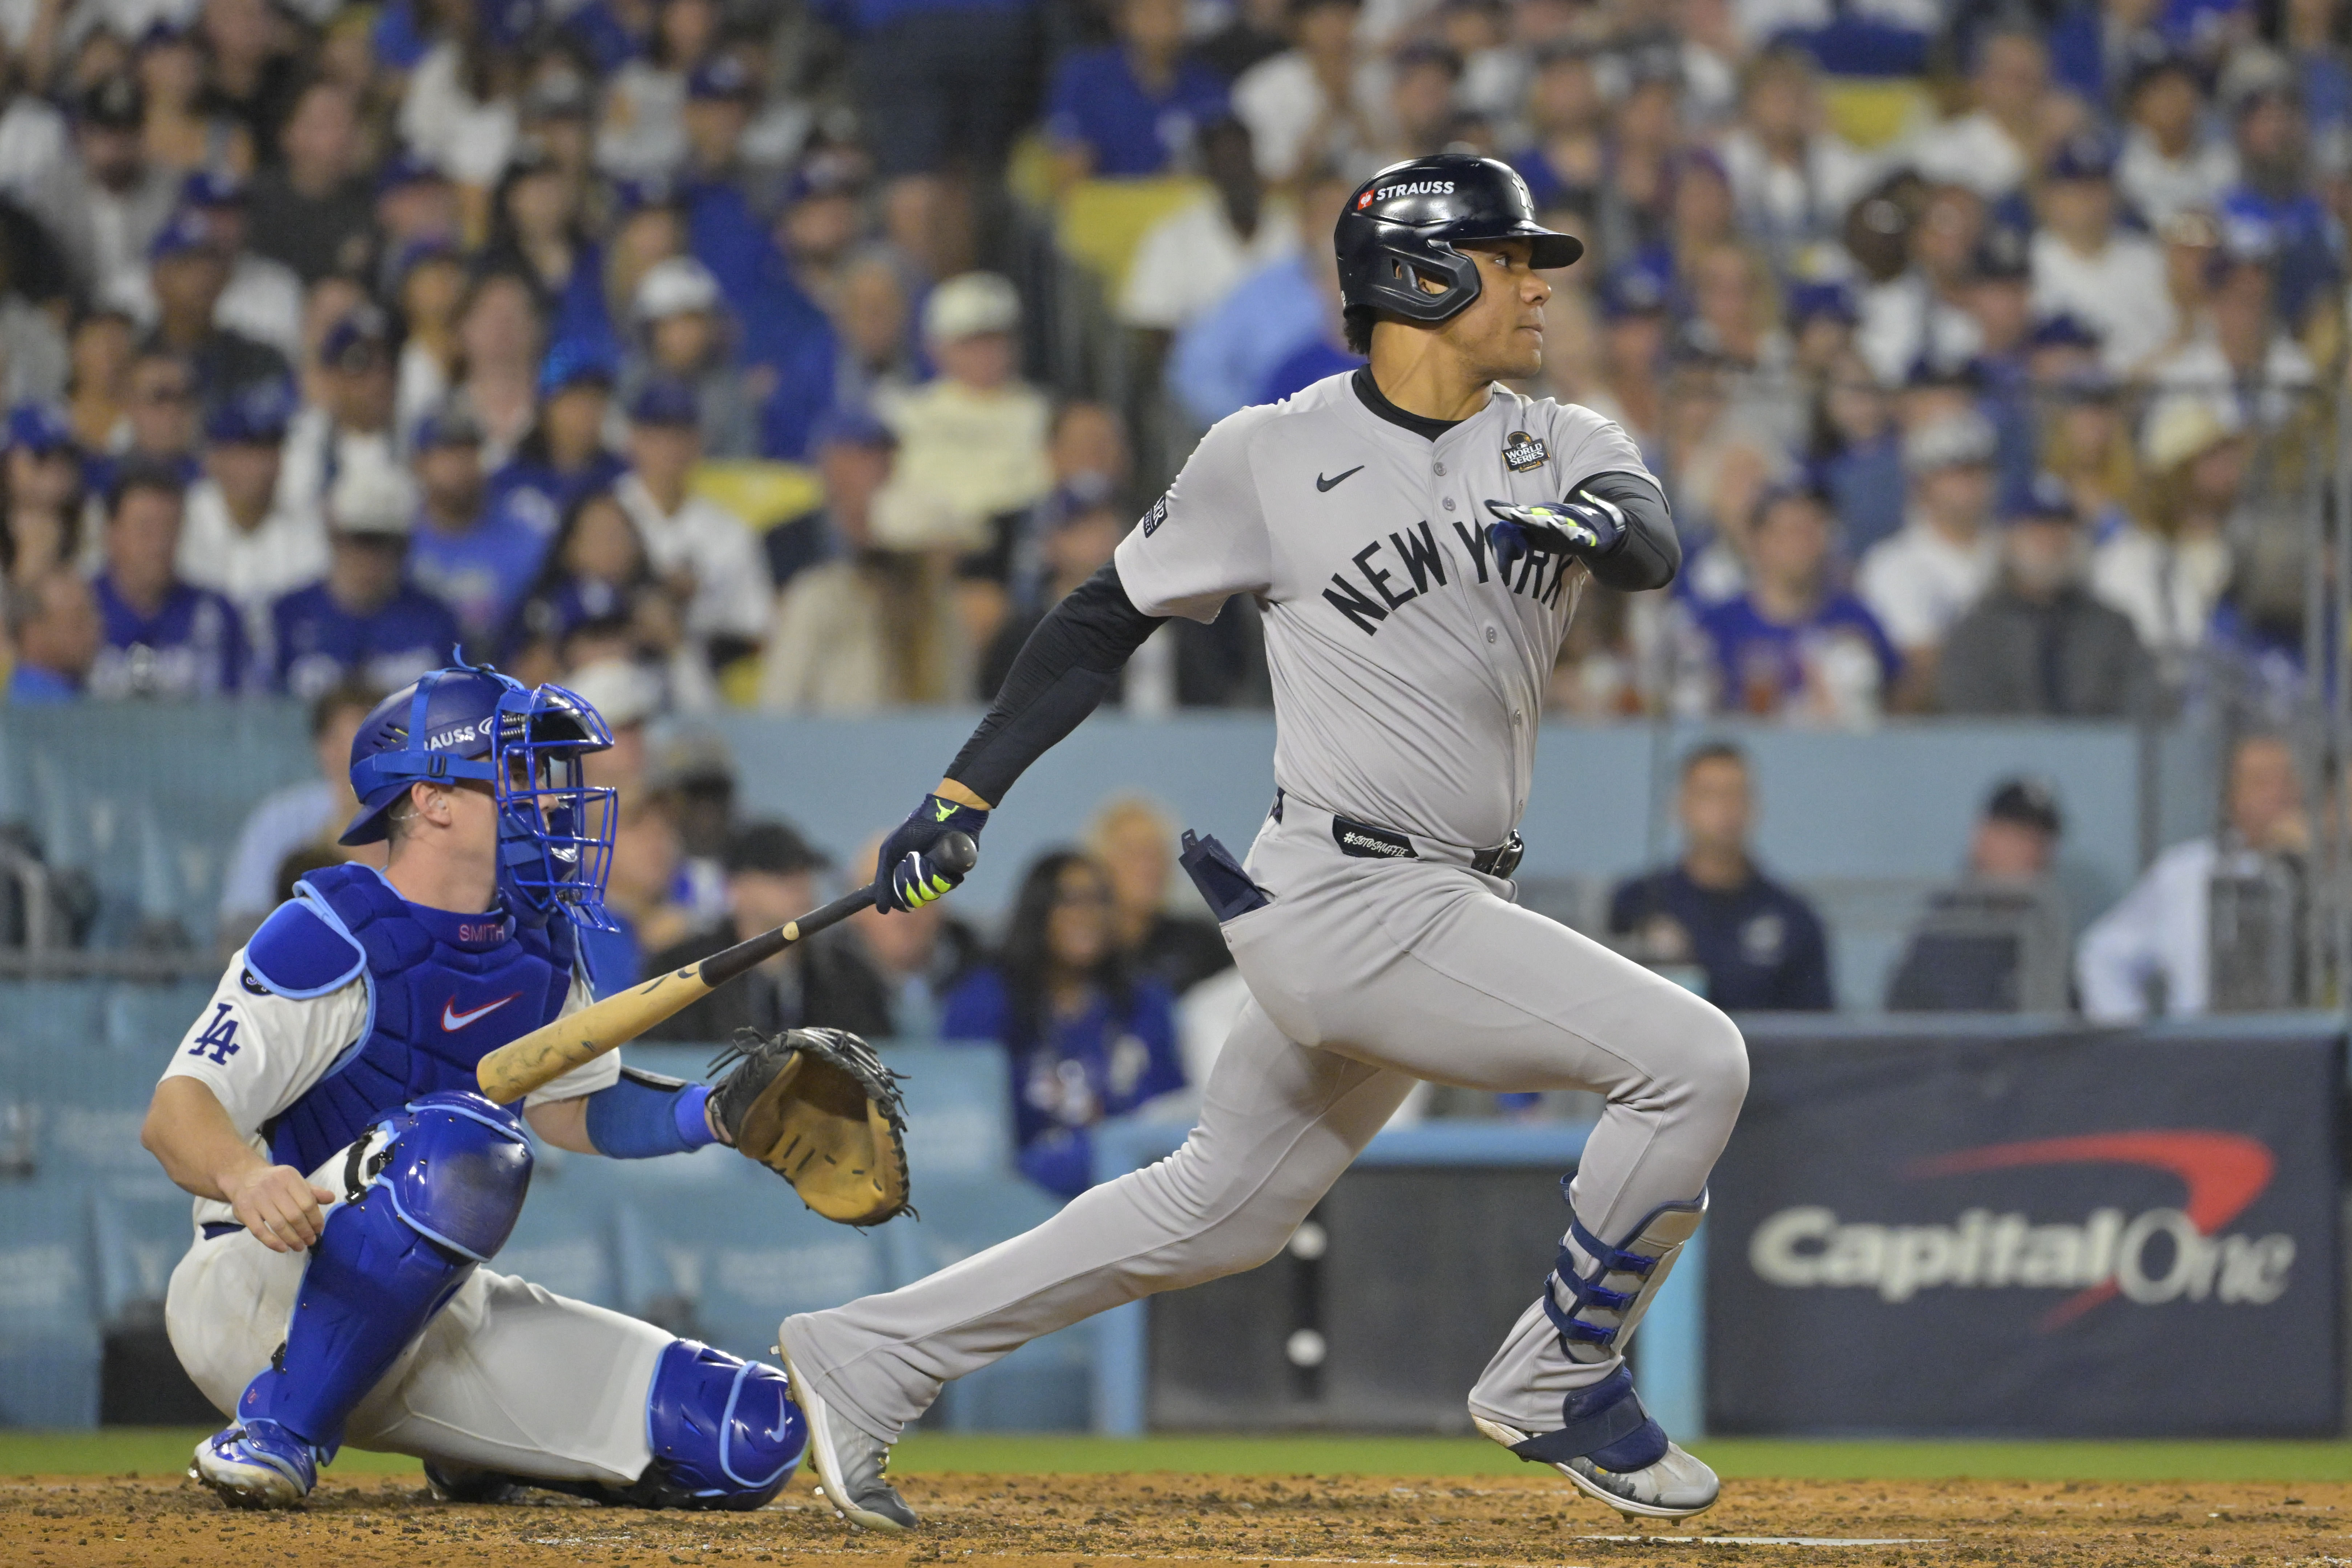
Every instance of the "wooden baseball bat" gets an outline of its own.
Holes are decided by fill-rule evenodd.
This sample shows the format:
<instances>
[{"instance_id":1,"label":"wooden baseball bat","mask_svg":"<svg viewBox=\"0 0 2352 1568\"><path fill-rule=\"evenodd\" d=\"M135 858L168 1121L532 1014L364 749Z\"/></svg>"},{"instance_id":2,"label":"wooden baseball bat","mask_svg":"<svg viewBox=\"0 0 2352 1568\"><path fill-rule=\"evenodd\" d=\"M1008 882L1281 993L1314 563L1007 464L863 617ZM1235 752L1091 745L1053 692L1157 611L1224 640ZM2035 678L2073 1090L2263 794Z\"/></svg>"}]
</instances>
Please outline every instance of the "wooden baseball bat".
<instances>
[{"instance_id":1,"label":"wooden baseball bat","mask_svg":"<svg viewBox=\"0 0 2352 1568\"><path fill-rule=\"evenodd\" d=\"M509 1103L630 1040L798 942L832 926L874 902L874 887L868 884L786 924L744 941L687 967L661 974L537 1029L484 1056L477 1066L482 1094L495 1102ZM977 843L966 833L944 834L929 855L939 867L959 877L969 872L977 861Z\"/></svg>"}]
</instances>

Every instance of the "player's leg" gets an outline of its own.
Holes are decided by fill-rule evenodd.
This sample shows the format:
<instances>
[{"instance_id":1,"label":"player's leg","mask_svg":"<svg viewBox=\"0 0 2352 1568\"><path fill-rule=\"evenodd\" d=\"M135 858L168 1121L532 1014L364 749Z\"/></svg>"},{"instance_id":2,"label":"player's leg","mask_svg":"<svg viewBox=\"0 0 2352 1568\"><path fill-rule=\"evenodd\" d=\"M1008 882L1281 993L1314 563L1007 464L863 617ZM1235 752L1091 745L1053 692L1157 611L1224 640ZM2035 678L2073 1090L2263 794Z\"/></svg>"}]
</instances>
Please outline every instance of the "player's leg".
<instances>
[{"instance_id":1,"label":"player's leg","mask_svg":"<svg viewBox=\"0 0 2352 1568\"><path fill-rule=\"evenodd\" d=\"M1503 901L1463 875L1412 868L1397 880L1412 892L1386 908L1380 921L1392 955L1379 978L1358 987L1323 987L1307 999L1329 1047L1444 1081L1493 1089L1591 1089L1607 1101L1568 1191L1570 1222L1552 1276L1479 1380L1469 1404L1480 1428L1529 1458L1558 1465L1581 1487L1633 1511L1687 1514L1713 1500L1715 1479L1643 1414L1622 1360L1624 1344L1701 1215L1706 1178L1732 1128L1748 1083L1744 1045L1731 1022L1704 1001L1557 923ZM1306 955L1283 952L1286 937L1278 928L1235 945L1246 973L1296 973Z\"/></svg>"},{"instance_id":2,"label":"player's leg","mask_svg":"<svg viewBox=\"0 0 2352 1568\"><path fill-rule=\"evenodd\" d=\"M1242 1011L1204 1089L1200 1123L1183 1148L1160 1163L1086 1192L1041 1226L898 1290L784 1321L779 1341L796 1390L810 1415L812 1452L833 1500L860 1524L902 1529L914 1519L881 1475L888 1445L931 1404L944 1382L964 1375L1037 1337L1113 1306L1253 1267L1274 1255L1412 1087L1410 1078L1292 1043L1254 1001Z\"/></svg>"},{"instance_id":3,"label":"player's leg","mask_svg":"<svg viewBox=\"0 0 2352 1568\"><path fill-rule=\"evenodd\" d=\"M494 1253L510 1232L528 1185L531 1153L515 1118L477 1096L430 1095L389 1116L352 1146L324 1184L342 1186L345 1200L331 1208L319 1241L307 1251L276 1350L235 1399L232 1424L198 1447L191 1473L234 1505L271 1508L299 1502L343 1440L345 1422L362 1398L381 1382L482 1259Z\"/></svg>"}]
</instances>

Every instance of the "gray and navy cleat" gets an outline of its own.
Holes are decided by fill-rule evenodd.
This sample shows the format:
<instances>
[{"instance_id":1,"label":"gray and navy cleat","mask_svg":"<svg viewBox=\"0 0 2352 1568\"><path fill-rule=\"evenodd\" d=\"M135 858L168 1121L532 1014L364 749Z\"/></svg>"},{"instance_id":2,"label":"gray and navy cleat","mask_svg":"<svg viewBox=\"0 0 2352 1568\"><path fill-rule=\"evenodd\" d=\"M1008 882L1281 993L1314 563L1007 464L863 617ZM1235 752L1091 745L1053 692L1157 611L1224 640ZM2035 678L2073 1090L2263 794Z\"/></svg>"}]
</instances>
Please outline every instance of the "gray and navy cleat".
<instances>
[{"instance_id":1,"label":"gray and navy cleat","mask_svg":"<svg viewBox=\"0 0 2352 1568\"><path fill-rule=\"evenodd\" d=\"M510 1474L470 1467L448 1459L428 1458L422 1462L428 1490L436 1500L446 1503L502 1505L516 1502L527 1489L536 1484Z\"/></svg>"},{"instance_id":2,"label":"gray and navy cleat","mask_svg":"<svg viewBox=\"0 0 2352 1568\"><path fill-rule=\"evenodd\" d=\"M1549 1464L1585 1492L1632 1518L1680 1519L1701 1512L1717 1501L1720 1481L1706 1465L1673 1443L1641 1405L1629 1371L1622 1367L1601 1383L1570 1395L1564 1404L1562 1427L1536 1436L1488 1419L1473 1417L1478 1431L1529 1461Z\"/></svg>"},{"instance_id":3,"label":"gray and navy cleat","mask_svg":"<svg viewBox=\"0 0 2352 1568\"><path fill-rule=\"evenodd\" d=\"M274 1421L257 1418L226 1427L198 1444L188 1472L189 1478L216 1492L229 1506L250 1509L279 1509L299 1506L316 1484L318 1467L330 1458Z\"/></svg>"},{"instance_id":4,"label":"gray and navy cleat","mask_svg":"<svg viewBox=\"0 0 2352 1568\"><path fill-rule=\"evenodd\" d=\"M794 1363L788 1333L781 1331L776 1352L784 1363L793 1393L808 1423L809 1454L818 1470L824 1496L841 1516L862 1528L899 1532L916 1527L919 1519L886 1479L889 1446L862 1430L833 1409Z\"/></svg>"}]
</instances>

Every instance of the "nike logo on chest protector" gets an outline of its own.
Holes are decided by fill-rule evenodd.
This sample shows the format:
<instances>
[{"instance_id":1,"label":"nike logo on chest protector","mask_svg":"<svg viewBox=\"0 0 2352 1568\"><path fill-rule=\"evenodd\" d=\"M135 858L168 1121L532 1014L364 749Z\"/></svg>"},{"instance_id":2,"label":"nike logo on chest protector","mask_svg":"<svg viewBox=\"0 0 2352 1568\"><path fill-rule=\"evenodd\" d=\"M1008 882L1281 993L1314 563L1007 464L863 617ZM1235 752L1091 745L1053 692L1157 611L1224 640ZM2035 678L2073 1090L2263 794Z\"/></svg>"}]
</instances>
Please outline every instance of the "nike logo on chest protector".
<instances>
[{"instance_id":1,"label":"nike logo on chest protector","mask_svg":"<svg viewBox=\"0 0 2352 1568\"><path fill-rule=\"evenodd\" d=\"M468 1027L519 997L522 994L517 991L492 1002L462 1013L456 1011L454 997L446 1002L441 1019L441 1026L446 1032L455 1033Z\"/></svg>"}]
</instances>

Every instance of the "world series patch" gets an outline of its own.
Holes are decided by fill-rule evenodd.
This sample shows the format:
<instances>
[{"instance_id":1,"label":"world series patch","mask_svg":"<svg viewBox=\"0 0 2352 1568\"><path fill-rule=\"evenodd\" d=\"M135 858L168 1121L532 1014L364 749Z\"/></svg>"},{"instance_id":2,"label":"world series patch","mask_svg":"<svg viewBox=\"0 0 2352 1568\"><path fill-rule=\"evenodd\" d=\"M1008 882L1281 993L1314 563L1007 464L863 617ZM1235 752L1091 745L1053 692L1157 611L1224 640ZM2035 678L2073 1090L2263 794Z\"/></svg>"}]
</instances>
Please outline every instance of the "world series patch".
<instances>
[{"instance_id":1,"label":"world series patch","mask_svg":"<svg viewBox=\"0 0 2352 1568\"><path fill-rule=\"evenodd\" d=\"M1542 466L1549 458L1548 447L1544 441L1525 431L1514 431L1507 436L1502 453L1508 468L1515 473L1523 473Z\"/></svg>"}]
</instances>

